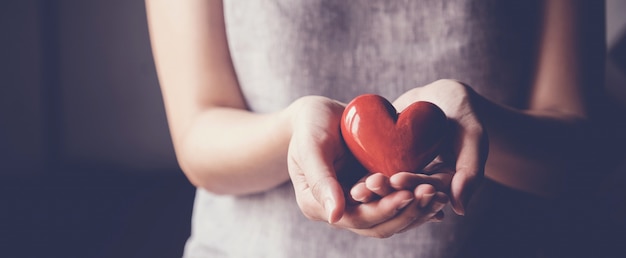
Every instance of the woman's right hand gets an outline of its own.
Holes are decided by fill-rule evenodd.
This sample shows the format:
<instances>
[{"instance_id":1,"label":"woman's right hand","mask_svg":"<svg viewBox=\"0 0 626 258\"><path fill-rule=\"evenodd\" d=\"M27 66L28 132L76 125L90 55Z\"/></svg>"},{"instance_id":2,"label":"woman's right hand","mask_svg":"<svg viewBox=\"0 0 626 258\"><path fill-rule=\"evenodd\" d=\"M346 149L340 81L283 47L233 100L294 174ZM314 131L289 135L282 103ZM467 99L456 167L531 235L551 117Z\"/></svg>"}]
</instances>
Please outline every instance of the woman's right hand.
<instances>
[{"instance_id":1,"label":"woman's right hand","mask_svg":"<svg viewBox=\"0 0 626 258\"><path fill-rule=\"evenodd\" d=\"M384 197L397 191L406 190L413 191L415 202L419 204L417 214L413 222L402 231L417 227L427 222L439 222L443 220L444 216L443 208L449 201L448 195L446 194L449 190L453 170L444 166L440 166L440 162L436 160L424 169L424 173L400 172L388 177L381 173L372 173L362 178L358 183L354 185L350 191L351 197L355 200L362 203L367 203Z\"/></svg>"},{"instance_id":2,"label":"woman's right hand","mask_svg":"<svg viewBox=\"0 0 626 258\"><path fill-rule=\"evenodd\" d=\"M413 191L404 190L396 191L372 202L360 203L347 201L342 185L337 178L343 173L363 173L363 171L350 171L356 167L350 153L346 148L341 136L339 124L345 105L339 102L324 97L314 96L307 96L297 100L288 109L291 113L292 136L290 142L288 152L288 168L290 177L293 184L298 205L305 216L312 220L326 221L334 226L350 230L358 234L372 237L385 238L401 231L414 223L417 217L421 217L419 203L415 201L415 197Z\"/></svg>"}]
</instances>

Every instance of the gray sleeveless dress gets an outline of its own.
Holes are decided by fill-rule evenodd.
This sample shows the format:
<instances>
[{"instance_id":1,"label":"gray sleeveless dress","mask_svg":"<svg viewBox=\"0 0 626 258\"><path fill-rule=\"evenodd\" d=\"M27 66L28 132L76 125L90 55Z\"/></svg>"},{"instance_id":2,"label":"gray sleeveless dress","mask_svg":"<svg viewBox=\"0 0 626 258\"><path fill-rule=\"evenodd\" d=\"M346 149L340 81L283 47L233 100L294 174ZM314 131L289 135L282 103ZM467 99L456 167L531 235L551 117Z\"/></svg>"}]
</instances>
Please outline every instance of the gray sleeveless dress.
<instances>
[{"instance_id":1,"label":"gray sleeveless dress","mask_svg":"<svg viewBox=\"0 0 626 258\"><path fill-rule=\"evenodd\" d=\"M299 97L307 95L322 95L346 102L359 94L376 93L392 100L409 89L427 84L441 78L454 78L467 83L492 100L520 108L524 107L528 87L531 83L541 5L536 1L461 0L272 0L262 1L224 0L227 34L237 75L248 105L254 112L269 112L282 109ZM535 243L525 238L504 233L520 221L487 219L496 216L509 216L510 210L498 210L504 198L517 203L535 203L531 198L488 182L475 197L465 217L456 216L448 207L445 222L427 224L414 230L385 239L366 238L344 230L333 228L325 223L308 221L301 213L296 203L291 183L287 182L281 186L263 193L247 196L216 196L201 189L197 189L192 224L192 235L186 244L185 257L443 257L532 256L538 252ZM522 231L534 230L526 227L533 221L522 221Z\"/></svg>"}]
</instances>

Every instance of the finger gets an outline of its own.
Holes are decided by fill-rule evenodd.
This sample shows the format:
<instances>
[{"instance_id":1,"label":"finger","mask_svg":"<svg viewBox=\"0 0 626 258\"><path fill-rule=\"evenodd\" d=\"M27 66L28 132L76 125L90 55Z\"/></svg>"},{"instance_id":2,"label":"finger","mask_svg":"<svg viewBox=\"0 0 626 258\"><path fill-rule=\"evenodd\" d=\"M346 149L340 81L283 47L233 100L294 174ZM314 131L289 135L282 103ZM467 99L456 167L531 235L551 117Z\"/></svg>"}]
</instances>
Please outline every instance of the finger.
<instances>
[{"instance_id":1,"label":"finger","mask_svg":"<svg viewBox=\"0 0 626 258\"><path fill-rule=\"evenodd\" d=\"M429 184L433 186L438 189L445 187L445 183L440 180L444 177L432 175L418 174L407 172L401 172L395 174L389 179L391 187L398 190L402 189L407 190L412 190L416 187L421 184Z\"/></svg>"},{"instance_id":2,"label":"finger","mask_svg":"<svg viewBox=\"0 0 626 258\"><path fill-rule=\"evenodd\" d=\"M343 214L345 207L345 200L341 184L337 181L332 159L326 156L329 154L323 152L321 148L317 147L319 144L310 139L311 142L304 141L301 145L294 148L290 147L290 151L296 149L298 153L290 155L289 170L302 175L305 179L297 183L305 183L304 187L301 186L296 189L302 189L309 192L317 203L324 207L327 221L332 224L339 220Z\"/></svg>"},{"instance_id":3,"label":"finger","mask_svg":"<svg viewBox=\"0 0 626 258\"><path fill-rule=\"evenodd\" d=\"M438 172L446 165L443 161L443 159L441 155L439 155L432 160L427 166L422 169L422 173L425 174L430 175Z\"/></svg>"},{"instance_id":4,"label":"finger","mask_svg":"<svg viewBox=\"0 0 626 258\"><path fill-rule=\"evenodd\" d=\"M448 191L451 183L452 176L455 172L455 168L449 164L443 161L443 156L439 155L430 163L423 169L423 173L428 175L438 180L443 184L441 185L432 184L441 191Z\"/></svg>"},{"instance_id":5,"label":"finger","mask_svg":"<svg viewBox=\"0 0 626 258\"><path fill-rule=\"evenodd\" d=\"M365 180L365 184L368 189L379 196L385 196L391 193L394 189L390 186L389 179L389 178L381 173L377 173L370 176Z\"/></svg>"},{"instance_id":6,"label":"finger","mask_svg":"<svg viewBox=\"0 0 626 258\"><path fill-rule=\"evenodd\" d=\"M454 170L453 169L448 167L441 170L441 173L436 173L431 175L430 177L434 179L435 179L436 184L432 184L438 189L436 190L444 192L449 192L451 184L452 179L454 174Z\"/></svg>"},{"instance_id":7,"label":"finger","mask_svg":"<svg viewBox=\"0 0 626 258\"><path fill-rule=\"evenodd\" d=\"M482 179L484 174L484 168L487 157L488 149L488 142L487 137L482 129L472 129L474 130L461 132L461 146L458 152L456 164L456 171L452 179L451 186L451 198L452 206L455 212L460 215L464 215L466 206L470 198Z\"/></svg>"},{"instance_id":8,"label":"finger","mask_svg":"<svg viewBox=\"0 0 626 258\"><path fill-rule=\"evenodd\" d=\"M343 191L341 186L329 170L324 171L320 170L307 175L307 181L310 187L310 191L312 195L318 203L322 204L327 215L328 222L332 224L339 220L342 216L345 208L345 201Z\"/></svg>"},{"instance_id":9,"label":"finger","mask_svg":"<svg viewBox=\"0 0 626 258\"><path fill-rule=\"evenodd\" d=\"M365 182L362 182L358 183L351 189L350 194L352 198L353 199L358 202L365 203L369 202L375 199L376 194L370 190L366 187Z\"/></svg>"},{"instance_id":10,"label":"finger","mask_svg":"<svg viewBox=\"0 0 626 258\"><path fill-rule=\"evenodd\" d=\"M351 229L367 229L384 222L394 217L395 216L408 205L412 203L415 199L412 192L408 191L396 191L380 199L370 202L348 207L344 213L344 216L335 224L338 226Z\"/></svg>"},{"instance_id":11,"label":"finger","mask_svg":"<svg viewBox=\"0 0 626 258\"><path fill-rule=\"evenodd\" d=\"M441 210L437 212L430 220L432 222L439 222L443 221L444 217L445 219L445 214L443 210Z\"/></svg>"},{"instance_id":12,"label":"finger","mask_svg":"<svg viewBox=\"0 0 626 258\"><path fill-rule=\"evenodd\" d=\"M328 223L332 224L338 221L343 215L345 207L345 201L341 187L332 177L327 177L325 178L321 178L314 182L312 186L307 186L305 191L296 195L298 203L305 215L310 218L326 220ZM294 189L300 188L302 187L294 187Z\"/></svg>"},{"instance_id":13,"label":"finger","mask_svg":"<svg viewBox=\"0 0 626 258\"><path fill-rule=\"evenodd\" d=\"M365 182L365 181L368 177L372 175L371 173L367 173L366 175L362 177L354 184L350 190L350 199L351 197L354 201L363 203L368 202L375 199L376 195L375 193L374 193L366 187Z\"/></svg>"},{"instance_id":14,"label":"finger","mask_svg":"<svg viewBox=\"0 0 626 258\"><path fill-rule=\"evenodd\" d=\"M434 197L429 207L431 211L436 212L441 211L449 201L450 200L448 196L445 193L441 192L437 192Z\"/></svg>"},{"instance_id":15,"label":"finger","mask_svg":"<svg viewBox=\"0 0 626 258\"><path fill-rule=\"evenodd\" d=\"M421 225L429 220L440 210L441 210L447 201L447 196L441 192L440 195L435 195L435 202L425 209L418 208L419 203L415 201L410 204L397 215L391 219L376 225L369 229L352 229L352 231L362 235L379 238L386 238L391 236L396 233L400 232L408 227ZM445 202L442 204L439 202Z\"/></svg>"},{"instance_id":16,"label":"finger","mask_svg":"<svg viewBox=\"0 0 626 258\"><path fill-rule=\"evenodd\" d=\"M433 200L429 206L423 209L423 213L425 214L422 219L415 221L406 227L399 231L399 233L405 232L409 230L420 226L427 222L432 221L440 221L444 218L445 214L444 215L443 209L450 199L442 192L438 192L433 198Z\"/></svg>"},{"instance_id":17,"label":"finger","mask_svg":"<svg viewBox=\"0 0 626 258\"><path fill-rule=\"evenodd\" d=\"M431 202L436 193L436 192L435 188L431 185L426 184L422 184L417 186L414 192L417 201L418 200L419 200L418 205L420 208L424 208L428 206Z\"/></svg>"}]
</instances>

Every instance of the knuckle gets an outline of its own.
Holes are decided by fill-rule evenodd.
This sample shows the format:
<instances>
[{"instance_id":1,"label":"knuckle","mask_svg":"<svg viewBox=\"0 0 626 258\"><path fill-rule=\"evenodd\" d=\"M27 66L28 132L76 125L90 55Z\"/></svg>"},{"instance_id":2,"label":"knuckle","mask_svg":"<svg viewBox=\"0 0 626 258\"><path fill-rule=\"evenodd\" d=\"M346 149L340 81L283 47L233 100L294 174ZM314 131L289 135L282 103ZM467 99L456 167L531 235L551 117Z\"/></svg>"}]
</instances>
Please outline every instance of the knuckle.
<instances>
[{"instance_id":1,"label":"knuckle","mask_svg":"<svg viewBox=\"0 0 626 258\"><path fill-rule=\"evenodd\" d=\"M452 89L464 89L468 86L466 84L460 81L455 79L451 79L447 78L448 79L440 79L434 82L436 84L441 87L441 86L448 87Z\"/></svg>"},{"instance_id":2,"label":"knuckle","mask_svg":"<svg viewBox=\"0 0 626 258\"><path fill-rule=\"evenodd\" d=\"M325 186L328 185L328 181L332 179L328 176L318 179L310 185L310 189L311 193L316 200L321 200L322 194L324 191Z\"/></svg>"},{"instance_id":3,"label":"knuckle","mask_svg":"<svg viewBox=\"0 0 626 258\"><path fill-rule=\"evenodd\" d=\"M473 136L479 137L483 137L485 135L485 131L482 125L476 121L466 125L464 129L465 133L469 134Z\"/></svg>"}]
</instances>

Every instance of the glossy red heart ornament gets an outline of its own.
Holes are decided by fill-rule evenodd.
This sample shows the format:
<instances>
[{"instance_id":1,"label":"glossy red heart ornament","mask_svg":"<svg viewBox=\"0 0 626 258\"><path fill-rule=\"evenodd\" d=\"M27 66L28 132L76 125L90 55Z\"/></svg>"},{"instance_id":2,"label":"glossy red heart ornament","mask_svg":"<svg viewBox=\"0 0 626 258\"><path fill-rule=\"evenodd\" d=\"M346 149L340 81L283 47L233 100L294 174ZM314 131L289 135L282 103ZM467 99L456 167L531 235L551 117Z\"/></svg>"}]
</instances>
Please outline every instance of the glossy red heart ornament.
<instances>
[{"instance_id":1,"label":"glossy red heart ornament","mask_svg":"<svg viewBox=\"0 0 626 258\"><path fill-rule=\"evenodd\" d=\"M421 101L413 103L399 114L390 102L378 95L366 94L353 99L347 106L342 115L341 130L344 139L349 149L360 163L371 172L380 172L388 176L401 172L409 172L418 173L438 155L438 148L443 139L447 129L447 118L443 111L433 103Z\"/></svg>"}]
</instances>

